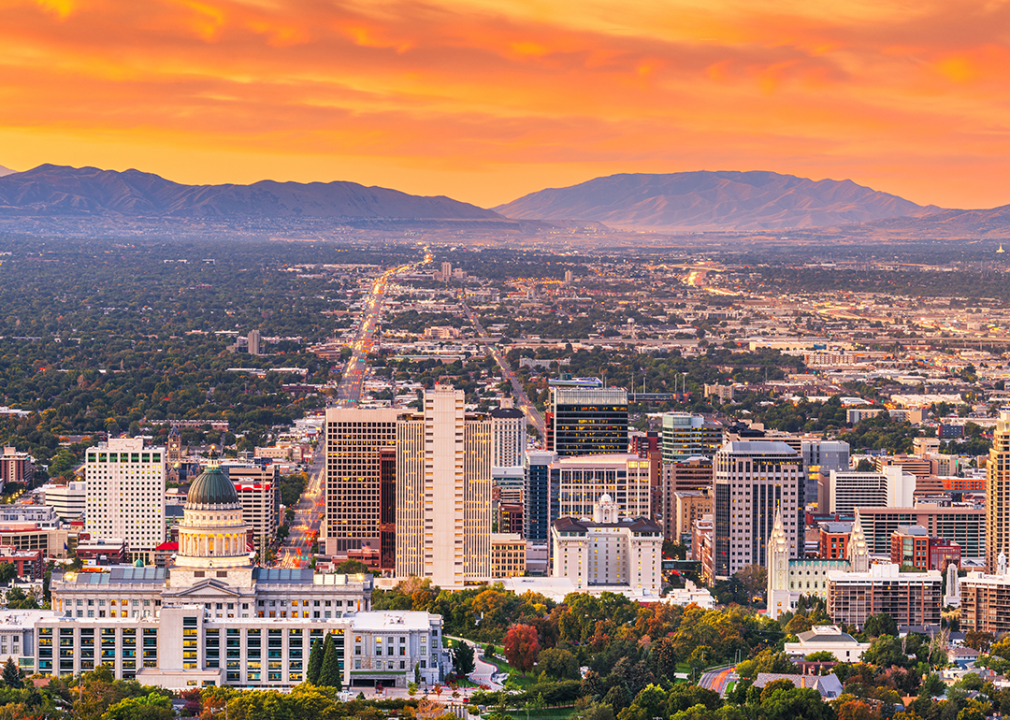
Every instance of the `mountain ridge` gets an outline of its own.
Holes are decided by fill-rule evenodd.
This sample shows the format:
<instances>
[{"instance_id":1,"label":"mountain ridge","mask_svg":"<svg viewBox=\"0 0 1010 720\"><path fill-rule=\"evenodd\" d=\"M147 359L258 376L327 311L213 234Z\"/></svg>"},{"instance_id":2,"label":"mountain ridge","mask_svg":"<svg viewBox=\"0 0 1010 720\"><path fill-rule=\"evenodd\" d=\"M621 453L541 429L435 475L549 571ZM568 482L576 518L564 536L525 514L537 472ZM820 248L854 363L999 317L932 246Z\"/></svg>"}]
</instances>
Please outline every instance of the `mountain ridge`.
<instances>
[{"instance_id":1,"label":"mountain ridge","mask_svg":"<svg viewBox=\"0 0 1010 720\"><path fill-rule=\"evenodd\" d=\"M497 213L443 196L417 196L390 189L344 181L302 183L265 180L252 184L186 185L134 169L119 171L44 164L30 170L0 176L0 216L93 216L119 218L176 218L215 219L282 218L466 220L504 220Z\"/></svg>"},{"instance_id":2,"label":"mountain ridge","mask_svg":"<svg viewBox=\"0 0 1010 720\"><path fill-rule=\"evenodd\" d=\"M0 165L0 177L1 177L15 173L16 171L13 170L4 166Z\"/></svg>"},{"instance_id":3,"label":"mountain ridge","mask_svg":"<svg viewBox=\"0 0 1010 720\"><path fill-rule=\"evenodd\" d=\"M885 218L921 215L942 209L935 206L921 206L898 196L874 190L849 180L815 180L765 171L695 171L665 174L625 173L602 177L564 188L551 188L531 193L493 209L506 217L520 220L572 218L600 222L610 227L631 230L712 232L778 230L833 226L868 222Z\"/></svg>"}]
</instances>

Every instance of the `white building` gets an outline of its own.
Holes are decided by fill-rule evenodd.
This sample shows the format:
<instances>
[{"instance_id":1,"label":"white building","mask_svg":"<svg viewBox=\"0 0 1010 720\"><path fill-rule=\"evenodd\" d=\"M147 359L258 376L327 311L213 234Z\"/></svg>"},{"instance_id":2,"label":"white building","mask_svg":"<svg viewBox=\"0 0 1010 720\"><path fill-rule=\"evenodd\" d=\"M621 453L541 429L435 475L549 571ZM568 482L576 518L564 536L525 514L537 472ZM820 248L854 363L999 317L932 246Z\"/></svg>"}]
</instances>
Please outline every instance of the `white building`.
<instances>
[{"instance_id":1,"label":"white building","mask_svg":"<svg viewBox=\"0 0 1010 720\"><path fill-rule=\"evenodd\" d=\"M781 515L777 515L775 524L767 546L767 616L771 619L777 619L783 612L792 612L801 596L816 596L826 600L828 592L828 578L831 573L842 572L867 572L869 565L869 548L857 511L851 531L845 560L792 559Z\"/></svg>"},{"instance_id":2,"label":"white building","mask_svg":"<svg viewBox=\"0 0 1010 720\"><path fill-rule=\"evenodd\" d=\"M396 537L395 573L397 577L429 578L439 587L457 589L491 577L492 483L492 421L487 415L465 415L464 391L437 384L433 390L424 391L424 414L401 416L396 427Z\"/></svg>"},{"instance_id":3,"label":"white building","mask_svg":"<svg viewBox=\"0 0 1010 720\"><path fill-rule=\"evenodd\" d=\"M63 520L77 520L82 518L86 512L87 494L86 481L73 481L63 485L47 484L40 488L41 500L45 505L52 507L55 513Z\"/></svg>"},{"instance_id":4,"label":"white building","mask_svg":"<svg viewBox=\"0 0 1010 720\"><path fill-rule=\"evenodd\" d=\"M256 465L222 465L229 479L234 485L242 507L244 521L251 526L257 547L260 547L265 538L267 542L272 540L278 528L279 490L279 465L269 465L265 467Z\"/></svg>"},{"instance_id":5,"label":"white building","mask_svg":"<svg viewBox=\"0 0 1010 720\"><path fill-rule=\"evenodd\" d=\"M333 634L345 687L406 686L417 667L425 683L441 682L446 655L441 648L441 617L422 612L369 612L373 578L369 575L317 575L309 568L298 569L253 567L246 541L247 526L235 488L218 466L211 465L191 486L180 531L180 548L176 563L172 568L115 566L90 572L54 572L51 585L53 614L35 619L35 671L43 675L75 675L105 664L117 678L135 679L144 684L179 689L217 685L285 689L304 681L312 643Z\"/></svg>"},{"instance_id":6,"label":"white building","mask_svg":"<svg viewBox=\"0 0 1010 720\"><path fill-rule=\"evenodd\" d=\"M85 461L87 495L85 519L85 529L95 539L122 538L127 541L132 556L153 564L155 548L164 542L165 526L164 498L166 467L165 447L145 447L143 439L111 439L106 443L88 449Z\"/></svg>"},{"instance_id":7,"label":"white building","mask_svg":"<svg viewBox=\"0 0 1010 720\"><path fill-rule=\"evenodd\" d=\"M558 519L552 526L553 560L552 577L570 579L577 590L601 586L629 587L649 594L658 595L662 587L661 559L663 538L661 528L647 517L619 518L617 505L609 495L602 495L594 508L592 520L564 517Z\"/></svg>"},{"instance_id":8,"label":"white building","mask_svg":"<svg viewBox=\"0 0 1010 720\"><path fill-rule=\"evenodd\" d=\"M799 642L786 642L784 648L785 653L791 656L804 658L814 653L823 652L830 652L838 661L855 663L860 661L864 651L870 647L870 643L861 643L849 634L842 632L838 626L830 625L815 626L809 631L801 633L797 636Z\"/></svg>"},{"instance_id":9,"label":"white building","mask_svg":"<svg viewBox=\"0 0 1010 720\"><path fill-rule=\"evenodd\" d=\"M917 477L904 471L901 466L885 466L880 472L830 471L830 512L846 516L853 514L856 508L879 507L912 507Z\"/></svg>"},{"instance_id":10,"label":"white building","mask_svg":"<svg viewBox=\"0 0 1010 720\"><path fill-rule=\"evenodd\" d=\"M525 453L527 444L526 419L524 414L521 410L514 408L499 408L491 411L492 437L493 446L492 453L492 467L497 468L506 468L523 467L525 463Z\"/></svg>"},{"instance_id":11,"label":"white building","mask_svg":"<svg viewBox=\"0 0 1010 720\"><path fill-rule=\"evenodd\" d=\"M551 505L550 517L557 519L565 516L578 517L592 517L598 499L605 494L611 497L622 517L651 517L651 484L650 461L633 454L624 453L563 457L550 464Z\"/></svg>"},{"instance_id":12,"label":"white building","mask_svg":"<svg viewBox=\"0 0 1010 720\"><path fill-rule=\"evenodd\" d=\"M804 506L801 501L805 481L802 456L781 441L733 441L725 444L714 456L714 495L713 500L714 548L712 561L715 579L727 579L748 565L762 564L766 557L766 547L779 511L789 557L801 556L804 523L802 516Z\"/></svg>"}]
</instances>

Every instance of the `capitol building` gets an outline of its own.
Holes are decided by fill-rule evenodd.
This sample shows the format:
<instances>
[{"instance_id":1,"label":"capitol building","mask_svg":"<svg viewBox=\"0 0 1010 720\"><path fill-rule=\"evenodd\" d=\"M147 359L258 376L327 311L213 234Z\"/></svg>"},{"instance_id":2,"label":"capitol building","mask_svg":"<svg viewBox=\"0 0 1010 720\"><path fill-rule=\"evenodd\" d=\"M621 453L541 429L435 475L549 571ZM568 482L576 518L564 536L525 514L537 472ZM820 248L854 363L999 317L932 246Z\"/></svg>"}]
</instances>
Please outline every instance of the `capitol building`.
<instances>
[{"instance_id":1,"label":"capitol building","mask_svg":"<svg viewBox=\"0 0 1010 720\"><path fill-rule=\"evenodd\" d=\"M372 576L364 575L317 574L310 568L298 569L254 567L247 544L247 529L235 487L214 463L191 484L179 533L179 550L173 567L118 566L52 574L52 611L38 613L22 647L34 649L34 671L46 675L75 675L105 664L119 678L176 689L221 685L284 689L304 681L312 643L332 634L340 657L344 687L405 686L418 668L423 681L431 685L442 680L449 659L442 648L442 618L425 612L371 610Z\"/></svg>"}]
</instances>

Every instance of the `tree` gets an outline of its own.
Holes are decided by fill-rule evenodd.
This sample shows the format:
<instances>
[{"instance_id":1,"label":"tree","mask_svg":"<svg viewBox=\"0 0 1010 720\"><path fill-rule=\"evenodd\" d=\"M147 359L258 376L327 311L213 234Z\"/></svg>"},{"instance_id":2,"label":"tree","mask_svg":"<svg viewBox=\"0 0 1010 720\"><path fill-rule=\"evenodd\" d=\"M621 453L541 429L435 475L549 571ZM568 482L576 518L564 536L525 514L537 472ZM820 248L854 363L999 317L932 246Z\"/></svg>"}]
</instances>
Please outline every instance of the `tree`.
<instances>
[{"instance_id":1,"label":"tree","mask_svg":"<svg viewBox=\"0 0 1010 720\"><path fill-rule=\"evenodd\" d=\"M529 625L517 624L511 626L506 635L503 643L505 655L510 665L520 670L524 675L533 668L540 649L537 632L535 628Z\"/></svg>"},{"instance_id":2,"label":"tree","mask_svg":"<svg viewBox=\"0 0 1010 720\"><path fill-rule=\"evenodd\" d=\"M888 635L894 637L898 635L897 625L893 617L886 613L877 613L879 614L869 616L866 621L863 628L863 634L867 637L871 637L875 638L884 635Z\"/></svg>"},{"instance_id":3,"label":"tree","mask_svg":"<svg viewBox=\"0 0 1010 720\"><path fill-rule=\"evenodd\" d=\"M342 686L341 680L341 676L335 643L331 634L327 634L323 647L323 659L320 671L318 685L325 687L331 687L339 690Z\"/></svg>"},{"instance_id":4,"label":"tree","mask_svg":"<svg viewBox=\"0 0 1010 720\"><path fill-rule=\"evenodd\" d=\"M767 587L767 570L763 565L752 564L743 568L736 573L736 576L743 585L749 600L759 595L763 595Z\"/></svg>"},{"instance_id":5,"label":"tree","mask_svg":"<svg viewBox=\"0 0 1010 720\"><path fill-rule=\"evenodd\" d=\"M314 685L318 684L319 679L324 657L324 651L323 642L318 639L313 642L310 652L306 677L307 682Z\"/></svg>"},{"instance_id":6,"label":"tree","mask_svg":"<svg viewBox=\"0 0 1010 720\"><path fill-rule=\"evenodd\" d=\"M550 648L540 651L536 667L550 678L558 680L569 679L576 680L580 679L580 674L578 661L572 653L563 649Z\"/></svg>"},{"instance_id":7,"label":"tree","mask_svg":"<svg viewBox=\"0 0 1010 720\"><path fill-rule=\"evenodd\" d=\"M152 692L146 696L137 698L126 698L111 706L102 716L102 720L173 720L174 716L171 701L167 696Z\"/></svg>"},{"instance_id":8,"label":"tree","mask_svg":"<svg viewBox=\"0 0 1010 720\"><path fill-rule=\"evenodd\" d=\"M464 641L458 641L453 650L453 662L457 675L467 676L475 670L474 650L469 644Z\"/></svg>"},{"instance_id":9,"label":"tree","mask_svg":"<svg viewBox=\"0 0 1010 720\"><path fill-rule=\"evenodd\" d=\"M353 559L349 559L338 564L335 569L335 573L346 574L367 574L371 571L366 564L358 560Z\"/></svg>"},{"instance_id":10,"label":"tree","mask_svg":"<svg viewBox=\"0 0 1010 720\"><path fill-rule=\"evenodd\" d=\"M3 667L2 676L4 684L8 687L17 689L22 687L23 683L20 671L12 657L9 657Z\"/></svg>"}]
</instances>

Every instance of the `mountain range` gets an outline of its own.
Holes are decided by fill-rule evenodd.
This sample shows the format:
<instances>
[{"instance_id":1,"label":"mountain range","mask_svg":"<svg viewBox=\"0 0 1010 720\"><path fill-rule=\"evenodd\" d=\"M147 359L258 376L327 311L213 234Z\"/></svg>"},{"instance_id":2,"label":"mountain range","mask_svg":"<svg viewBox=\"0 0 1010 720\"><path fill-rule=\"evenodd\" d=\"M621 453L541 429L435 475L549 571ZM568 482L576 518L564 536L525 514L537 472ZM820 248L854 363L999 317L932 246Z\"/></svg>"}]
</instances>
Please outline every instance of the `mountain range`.
<instances>
[{"instance_id":1,"label":"mountain range","mask_svg":"<svg viewBox=\"0 0 1010 720\"><path fill-rule=\"evenodd\" d=\"M631 230L668 231L759 231L862 223L883 218L923 215L940 208L921 206L899 197L858 185L850 180L814 180L770 172L700 171L668 174L621 174L598 178L571 187L547 189L532 193L494 209L508 218L551 220L568 219L599 221L610 227Z\"/></svg>"},{"instance_id":2,"label":"mountain range","mask_svg":"<svg viewBox=\"0 0 1010 720\"><path fill-rule=\"evenodd\" d=\"M263 181L248 185L186 185L173 182L156 175L135 170L120 172L87 167L76 168L46 164L30 170L0 177L0 216L76 216L138 218L188 218L234 220L257 218L296 218L416 220L503 220L497 213L442 196L423 197L378 187L368 187L351 182L306 183Z\"/></svg>"},{"instance_id":3,"label":"mountain range","mask_svg":"<svg viewBox=\"0 0 1010 720\"><path fill-rule=\"evenodd\" d=\"M0 177L14 173L15 171L12 170L3 166L0 166Z\"/></svg>"}]
</instances>

